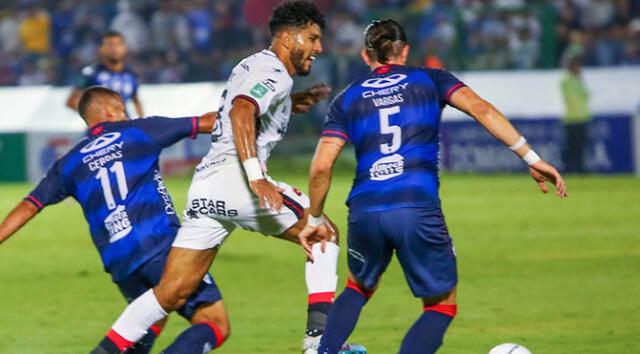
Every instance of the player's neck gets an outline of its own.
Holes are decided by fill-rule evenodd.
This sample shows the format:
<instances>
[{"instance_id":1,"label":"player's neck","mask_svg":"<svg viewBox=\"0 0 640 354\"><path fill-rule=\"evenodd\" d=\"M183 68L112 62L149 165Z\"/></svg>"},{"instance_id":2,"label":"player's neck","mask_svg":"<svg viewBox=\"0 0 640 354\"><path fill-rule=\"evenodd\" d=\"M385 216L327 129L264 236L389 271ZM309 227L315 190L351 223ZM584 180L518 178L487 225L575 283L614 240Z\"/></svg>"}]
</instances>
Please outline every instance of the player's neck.
<instances>
[{"instance_id":1,"label":"player's neck","mask_svg":"<svg viewBox=\"0 0 640 354\"><path fill-rule=\"evenodd\" d=\"M272 44L268 49L275 54L277 58L281 61L287 70L288 74L293 77L296 73L296 69L291 61L289 53L287 49L281 46L275 45Z\"/></svg>"},{"instance_id":2,"label":"player's neck","mask_svg":"<svg viewBox=\"0 0 640 354\"><path fill-rule=\"evenodd\" d=\"M102 63L104 65L111 71L114 72L119 72L123 70L124 68L124 61L115 61L103 60Z\"/></svg>"},{"instance_id":3,"label":"player's neck","mask_svg":"<svg viewBox=\"0 0 640 354\"><path fill-rule=\"evenodd\" d=\"M381 67L390 66L395 66L404 65L404 63L399 62L401 61L390 60L389 61L385 63L373 62L370 65L371 70L373 71Z\"/></svg>"}]
</instances>

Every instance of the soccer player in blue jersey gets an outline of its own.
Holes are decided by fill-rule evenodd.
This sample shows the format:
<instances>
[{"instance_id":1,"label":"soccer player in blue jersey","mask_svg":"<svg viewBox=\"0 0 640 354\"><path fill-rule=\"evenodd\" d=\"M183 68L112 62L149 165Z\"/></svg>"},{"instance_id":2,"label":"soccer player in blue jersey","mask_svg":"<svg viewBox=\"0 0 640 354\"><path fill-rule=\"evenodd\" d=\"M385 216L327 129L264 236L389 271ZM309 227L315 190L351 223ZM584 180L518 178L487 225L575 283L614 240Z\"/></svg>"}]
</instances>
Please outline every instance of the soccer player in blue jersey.
<instances>
[{"instance_id":1,"label":"soccer player in blue jersey","mask_svg":"<svg viewBox=\"0 0 640 354\"><path fill-rule=\"evenodd\" d=\"M133 103L138 117L144 117L142 105L137 94L139 83L137 75L125 62L128 49L123 36L118 31L109 31L102 35L102 43L99 49L99 53L100 59L99 63L83 68L74 88L67 100L66 105L74 110L78 111L78 101L83 90L92 86L102 86L107 87L117 92L125 103L125 107L130 100Z\"/></svg>"},{"instance_id":2,"label":"soccer player in blue jersey","mask_svg":"<svg viewBox=\"0 0 640 354\"><path fill-rule=\"evenodd\" d=\"M320 354L336 353L353 330L362 308L373 294L395 250L414 296L422 299L424 312L406 334L400 349L400 354L433 353L440 347L445 332L457 310L455 297L457 284L456 257L442 212L439 198L438 155L439 126L443 108L448 104L467 113L529 164L531 174L544 193L548 191L545 181L552 181L560 197L566 197L565 183L556 169L541 159L500 112L447 71L405 65L409 49L403 28L394 20L373 21L365 32L365 48L362 52L363 60L373 69L370 73L356 80L335 98L329 110L323 133L312 164L309 185L311 204L307 225L300 235L305 247L310 248L305 238L324 229L322 213L331 178L333 165L348 140L354 144L358 163L353 186L347 201L349 209L348 252L349 279L346 288L336 300L330 311L319 349Z\"/></svg>"},{"instance_id":3,"label":"soccer player in blue jersey","mask_svg":"<svg viewBox=\"0 0 640 354\"><path fill-rule=\"evenodd\" d=\"M183 138L195 137L197 133L211 133L217 113L209 113L200 117L180 118L155 117L133 120L127 118L123 101L118 93L105 87L94 86L84 91L79 100L79 112L89 127L86 136L64 156L55 162L38 185L7 217L0 225L0 243L6 240L46 206L58 203L69 196L75 198L82 207L93 241L101 256L105 268L127 300L131 301L157 284L163 271L169 250L180 225L174 206L160 174L158 163L160 152ZM221 295L212 277L207 273L184 305L178 310L179 314L200 328L199 332L186 338L180 336L174 345L196 345L200 348L220 345L228 335L228 321ZM128 353L148 353L153 342L164 324L163 320L150 328ZM122 343L124 339L113 335L113 342Z\"/></svg>"}]
</instances>

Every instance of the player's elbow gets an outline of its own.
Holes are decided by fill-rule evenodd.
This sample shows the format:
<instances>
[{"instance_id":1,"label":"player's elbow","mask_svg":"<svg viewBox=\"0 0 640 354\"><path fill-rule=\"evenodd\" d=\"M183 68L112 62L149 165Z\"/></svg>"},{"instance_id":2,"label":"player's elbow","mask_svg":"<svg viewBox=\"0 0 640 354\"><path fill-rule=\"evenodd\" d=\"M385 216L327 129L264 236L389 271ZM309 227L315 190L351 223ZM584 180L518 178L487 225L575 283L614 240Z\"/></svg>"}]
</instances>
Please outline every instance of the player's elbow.
<instances>
[{"instance_id":1,"label":"player's elbow","mask_svg":"<svg viewBox=\"0 0 640 354\"><path fill-rule=\"evenodd\" d=\"M469 110L471 115L477 119L481 119L486 117L491 113L493 108L487 101L480 99L478 99L471 103L470 108Z\"/></svg>"},{"instance_id":2,"label":"player's elbow","mask_svg":"<svg viewBox=\"0 0 640 354\"><path fill-rule=\"evenodd\" d=\"M332 171L333 166L329 163L324 161L317 161L316 159L312 165L311 169L310 174L313 177L324 177L330 175Z\"/></svg>"}]
</instances>

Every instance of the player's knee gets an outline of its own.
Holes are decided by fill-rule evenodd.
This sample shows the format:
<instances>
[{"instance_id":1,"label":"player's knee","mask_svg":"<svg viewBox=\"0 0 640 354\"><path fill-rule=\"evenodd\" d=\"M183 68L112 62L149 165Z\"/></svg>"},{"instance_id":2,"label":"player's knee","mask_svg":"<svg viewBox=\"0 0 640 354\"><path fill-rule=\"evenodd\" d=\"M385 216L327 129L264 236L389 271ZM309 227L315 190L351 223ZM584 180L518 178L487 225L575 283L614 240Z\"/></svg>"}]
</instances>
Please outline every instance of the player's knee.
<instances>
[{"instance_id":1,"label":"player's knee","mask_svg":"<svg viewBox=\"0 0 640 354\"><path fill-rule=\"evenodd\" d=\"M172 283L169 285L162 284L154 289L157 298L160 305L168 312L176 310L185 304L195 289L186 282L177 281Z\"/></svg>"},{"instance_id":2,"label":"player's knee","mask_svg":"<svg viewBox=\"0 0 640 354\"><path fill-rule=\"evenodd\" d=\"M219 310L218 306L215 305L211 306L206 306L197 311L190 320L192 324L201 323L207 323L213 325L217 328L217 333L225 340L230 337L231 331L231 326L227 316L225 312Z\"/></svg>"},{"instance_id":3,"label":"player's knee","mask_svg":"<svg viewBox=\"0 0 640 354\"><path fill-rule=\"evenodd\" d=\"M456 287L447 292L436 296L422 298L424 307L439 305L456 305L456 300L455 296L456 294Z\"/></svg>"}]
</instances>

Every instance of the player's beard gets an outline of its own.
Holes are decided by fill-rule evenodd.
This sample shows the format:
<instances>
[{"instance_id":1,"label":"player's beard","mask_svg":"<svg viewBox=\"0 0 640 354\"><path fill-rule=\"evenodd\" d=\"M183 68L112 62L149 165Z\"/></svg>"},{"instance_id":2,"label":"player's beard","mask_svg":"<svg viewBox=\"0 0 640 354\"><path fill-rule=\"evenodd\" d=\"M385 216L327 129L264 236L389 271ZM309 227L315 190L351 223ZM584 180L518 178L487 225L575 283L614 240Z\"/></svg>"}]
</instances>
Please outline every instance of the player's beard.
<instances>
[{"instance_id":1,"label":"player's beard","mask_svg":"<svg viewBox=\"0 0 640 354\"><path fill-rule=\"evenodd\" d=\"M296 75L301 76L305 76L309 75L311 67L310 66L308 70L304 67L305 63L308 58L305 58L304 52L301 50L295 50L291 52L290 59L293 64L296 71Z\"/></svg>"}]
</instances>

